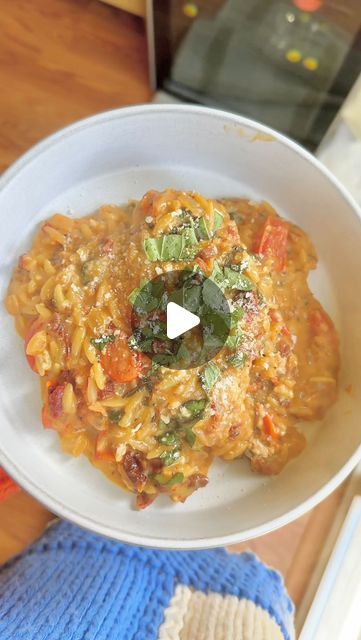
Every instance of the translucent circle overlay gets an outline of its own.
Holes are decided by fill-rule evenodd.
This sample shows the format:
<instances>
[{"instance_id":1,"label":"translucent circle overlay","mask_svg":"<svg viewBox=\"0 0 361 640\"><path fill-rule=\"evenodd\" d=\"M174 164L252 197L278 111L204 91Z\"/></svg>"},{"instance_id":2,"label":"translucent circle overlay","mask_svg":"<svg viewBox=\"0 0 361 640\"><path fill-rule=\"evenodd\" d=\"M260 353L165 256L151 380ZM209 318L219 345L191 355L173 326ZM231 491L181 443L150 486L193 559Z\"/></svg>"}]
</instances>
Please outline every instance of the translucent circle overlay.
<instances>
[{"instance_id":1,"label":"translucent circle overlay","mask_svg":"<svg viewBox=\"0 0 361 640\"><path fill-rule=\"evenodd\" d=\"M205 276L198 270L185 269L166 272L143 284L139 289L133 301L132 317L131 321L133 334L130 339L131 348L149 357L155 365L160 365L173 369L187 369L201 366L216 356L226 343L231 325L231 312L226 298L221 290L213 280ZM167 338L167 304L172 301L200 318L200 324L174 339Z\"/></svg>"}]
</instances>

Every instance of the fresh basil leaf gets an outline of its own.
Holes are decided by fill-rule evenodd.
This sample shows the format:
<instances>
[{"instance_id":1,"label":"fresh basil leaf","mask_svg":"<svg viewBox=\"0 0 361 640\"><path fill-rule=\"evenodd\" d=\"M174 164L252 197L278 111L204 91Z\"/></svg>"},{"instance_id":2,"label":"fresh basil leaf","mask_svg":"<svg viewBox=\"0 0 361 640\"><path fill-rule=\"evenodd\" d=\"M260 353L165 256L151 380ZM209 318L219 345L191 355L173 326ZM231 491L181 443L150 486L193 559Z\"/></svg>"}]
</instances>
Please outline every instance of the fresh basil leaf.
<instances>
[{"instance_id":1,"label":"fresh basil leaf","mask_svg":"<svg viewBox=\"0 0 361 640\"><path fill-rule=\"evenodd\" d=\"M203 287L199 285L195 285L188 288L184 288L184 293L183 297L184 301L184 305L187 310L195 314L199 309L201 303L201 299Z\"/></svg>"},{"instance_id":2,"label":"fresh basil leaf","mask_svg":"<svg viewBox=\"0 0 361 640\"><path fill-rule=\"evenodd\" d=\"M111 421L109 422L118 423L123 412L120 408L120 410L112 409L108 409L107 411L108 419Z\"/></svg>"},{"instance_id":3,"label":"fresh basil leaf","mask_svg":"<svg viewBox=\"0 0 361 640\"><path fill-rule=\"evenodd\" d=\"M182 247L182 239L181 235L173 234L163 235L163 240L160 258L162 261L166 261L179 260L181 255Z\"/></svg>"},{"instance_id":4,"label":"fresh basil leaf","mask_svg":"<svg viewBox=\"0 0 361 640\"><path fill-rule=\"evenodd\" d=\"M203 344L201 353L200 357L202 358L204 354L209 357L213 351L215 352L219 350L223 345L223 339L217 335L207 334L203 334Z\"/></svg>"},{"instance_id":5,"label":"fresh basil leaf","mask_svg":"<svg viewBox=\"0 0 361 640\"><path fill-rule=\"evenodd\" d=\"M222 339L224 335L228 333L229 327L227 320L226 311L223 310L213 309L206 306L202 306L200 310L202 319L206 326L204 330L204 334L207 332L208 335L214 335Z\"/></svg>"},{"instance_id":6,"label":"fresh basil leaf","mask_svg":"<svg viewBox=\"0 0 361 640\"><path fill-rule=\"evenodd\" d=\"M175 450L173 451L164 451L160 454L160 458L163 462L165 466L169 466L173 464L180 458L181 454L179 450Z\"/></svg>"},{"instance_id":7,"label":"fresh basil leaf","mask_svg":"<svg viewBox=\"0 0 361 640\"><path fill-rule=\"evenodd\" d=\"M217 233L216 232L221 226L223 226L224 220L224 218L222 214L216 209L214 209L214 218L213 233Z\"/></svg>"},{"instance_id":8,"label":"fresh basil leaf","mask_svg":"<svg viewBox=\"0 0 361 640\"><path fill-rule=\"evenodd\" d=\"M254 286L250 279L245 276L241 273L229 267L224 267L224 277L226 284L226 288L230 288L239 290L244 291L250 291L254 289Z\"/></svg>"},{"instance_id":9,"label":"fresh basil leaf","mask_svg":"<svg viewBox=\"0 0 361 640\"><path fill-rule=\"evenodd\" d=\"M220 371L217 365L213 362L209 362L202 371L200 375L202 387L204 388L207 393L211 393L210 392L214 385L220 377Z\"/></svg>"},{"instance_id":10,"label":"fresh basil leaf","mask_svg":"<svg viewBox=\"0 0 361 640\"><path fill-rule=\"evenodd\" d=\"M242 336L243 336L242 332L237 332L237 333L233 335L229 335L225 344L225 346L231 350L233 350L237 348L240 344L242 340Z\"/></svg>"},{"instance_id":11,"label":"fresh basil leaf","mask_svg":"<svg viewBox=\"0 0 361 640\"><path fill-rule=\"evenodd\" d=\"M158 365L163 366L167 366L171 365L174 361L174 354L163 354L158 353L151 357L153 357L153 361L155 361Z\"/></svg>"},{"instance_id":12,"label":"fresh basil leaf","mask_svg":"<svg viewBox=\"0 0 361 640\"><path fill-rule=\"evenodd\" d=\"M149 260L153 262L154 261L160 260L161 251L162 247L163 239L161 238L146 238L144 241L144 250Z\"/></svg>"},{"instance_id":13,"label":"fresh basil leaf","mask_svg":"<svg viewBox=\"0 0 361 640\"><path fill-rule=\"evenodd\" d=\"M208 229L206 221L204 217L202 216L203 217L199 218L198 224L198 228L197 230L199 239L204 240L208 240L212 237Z\"/></svg>"},{"instance_id":14,"label":"fresh basil leaf","mask_svg":"<svg viewBox=\"0 0 361 640\"><path fill-rule=\"evenodd\" d=\"M153 344L154 338L148 338L148 339L140 341L138 344L138 349L144 353L152 353L153 349Z\"/></svg>"},{"instance_id":15,"label":"fresh basil leaf","mask_svg":"<svg viewBox=\"0 0 361 640\"><path fill-rule=\"evenodd\" d=\"M224 276L222 268L219 265L217 261L214 261L213 266L212 273L209 278L211 280L224 292L225 286Z\"/></svg>"},{"instance_id":16,"label":"fresh basil leaf","mask_svg":"<svg viewBox=\"0 0 361 640\"><path fill-rule=\"evenodd\" d=\"M240 319L244 316L244 310L242 307L238 307L232 311L231 316L231 329L232 329L238 326L238 323Z\"/></svg>"},{"instance_id":17,"label":"fresh basil leaf","mask_svg":"<svg viewBox=\"0 0 361 640\"><path fill-rule=\"evenodd\" d=\"M128 297L128 301L133 305L137 298L139 294L141 289L139 287L135 287L129 295Z\"/></svg>"},{"instance_id":18,"label":"fresh basil leaf","mask_svg":"<svg viewBox=\"0 0 361 640\"><path fill-rule=\"evenodd\" d=\"M185 346L183 342L182 342L176 354L176 360L179 361L188 361L190 357L190 353L186 346Z\"/></svg>"},{"instance_id":19,"label":"fresh basil leaf","mask_svg":"<svg viewBox=\"0 0 361 640\"><path fill-rule=\"evenodd\" d=\"M163 294L164 290L164 283L160 280L158 281L150 281L146 282L140 290L133 303L134 309L137 314L141 315L145 315L158 308L160 299Z\"/></svg>"},{"instance_id":20,"label":"fresh basil leaf","mask_svg":"<svg viewBox=\"0 0 361 640\"><path fill-rule=\"evenodd\" d=\"M190 227L183 230L181 235L182 241L182 246L179 260L190 260L194 258L198 251L198 242L194 228Z\"/></svg>"},{"instance_id":21,"label":"fresh basil leaf","mask_svg":"<svg viewBox=\"0 0 361 640\"><path fill-rule=\"evenodd\" d=\"M231 357L228 361L229 365L236 368L241 369L244 367L247 358L246 354L242 352L243 353L240 352Z\"/></svg>"},{"instance_id":22,"label":"fresh basil leaf","mask_svg":"<svg viewBox=\"0 0 361 640\"><path fill-rule=\"evenodd\" d=\"M215 309L222 310L225 314L227 310L225 300L221 289L218 285L218 283L216 283L210 279L205 279L202 288L202 295L204 304L214 310Z\"/></svg>"},{"instance_id":23,"label":"fresh basil leaf","mask_svg":"<svg viewBox=\"0 0 361 640\"><path fill-rule=\"evenodd\" d=\"M105 335L101 337L91 339L90 342L97 350L102 351L108 343L113 343L115 340L115 336L111 334L112 335Z\"/></svg>"}]
</instances>

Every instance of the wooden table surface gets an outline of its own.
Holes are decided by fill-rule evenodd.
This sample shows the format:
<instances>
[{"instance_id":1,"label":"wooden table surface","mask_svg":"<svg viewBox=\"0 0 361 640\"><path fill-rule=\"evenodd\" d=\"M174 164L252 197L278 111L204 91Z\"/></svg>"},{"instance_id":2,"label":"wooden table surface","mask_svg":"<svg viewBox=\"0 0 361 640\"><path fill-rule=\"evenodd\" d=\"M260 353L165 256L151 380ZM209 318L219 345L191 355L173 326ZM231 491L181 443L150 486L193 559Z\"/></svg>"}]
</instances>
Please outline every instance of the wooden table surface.
<instances>
[{"instance_id":1,"label":"wooden table surface","mask_svg":"<svg viewBox=\"0 0 361 640\"><path fill-rule=\"evenodd\" d=\"M43 137L76 120L100 111L149 100L145 31L142 20L94 0L12 0L1 4L0 79L2 90L0 105L0 171L4 169L22 153ZM295 602L299 603L336 511L343 489L341 488L310 513L282 529L245 544L239 545L234 550L252 549L267 563L280 570L284 575L289 591ZM25 492L21 492L0 505L0 562L20 551L40 534L52 515Z\"/></svg>"}]
</instances>

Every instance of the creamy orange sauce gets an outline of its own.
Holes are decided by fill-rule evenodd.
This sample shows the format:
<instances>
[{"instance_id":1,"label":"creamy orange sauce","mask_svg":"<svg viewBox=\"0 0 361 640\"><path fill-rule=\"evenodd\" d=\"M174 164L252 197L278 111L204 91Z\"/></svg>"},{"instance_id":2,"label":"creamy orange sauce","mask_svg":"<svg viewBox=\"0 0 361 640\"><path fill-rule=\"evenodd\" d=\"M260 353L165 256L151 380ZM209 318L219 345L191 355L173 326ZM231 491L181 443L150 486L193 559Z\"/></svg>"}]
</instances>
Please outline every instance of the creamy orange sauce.
<instances>
[{"instance_id":1,"label":"creamy orange sauce","mask_svg":"<svg viewBox=\"0 0 361 640\"><path fill-rule=\"evenodd\" d=\"M24 342L29 365L40 378L44 405L42 418L44 427L57 430L65 451L73 455L83 454L106 475L121 486L137 494L137 505L144 508L160 493L167 493L173 501L183 501L195 490L206 485L209 467L216 456L227 460L247 456L253 470L268 474L279 473L288 460L300 453L306 443L296 424L321 418L337 397L338 339L332 321L308 288L307 275L317 264L316 253L307 235L295 226L279 218L271 206L242 199L208 200L197 194L168 190L162 193L150 192L139 202L131 202L125 207L105 206L93 215L74 220L58 214L42 224L28 253L21 257L10 284L6 305ZM135 345L131 317L136 289L171 270L188 270L214 280L215 272L232 311L232 329L226 344L208 364L186 370L157 366ZM176 237L185 233L181 251Z\"/></svg>"}]
</instances>

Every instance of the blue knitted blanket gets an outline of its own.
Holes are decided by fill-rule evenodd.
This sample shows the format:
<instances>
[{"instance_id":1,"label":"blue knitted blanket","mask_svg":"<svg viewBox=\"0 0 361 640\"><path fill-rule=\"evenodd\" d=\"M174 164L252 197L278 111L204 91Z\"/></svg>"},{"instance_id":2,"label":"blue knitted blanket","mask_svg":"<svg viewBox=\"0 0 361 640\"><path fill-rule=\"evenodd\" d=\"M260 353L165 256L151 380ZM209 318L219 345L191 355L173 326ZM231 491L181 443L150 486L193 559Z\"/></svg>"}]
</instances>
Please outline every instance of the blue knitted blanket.
<instances>
[{"instance_id":1,"label":"blue knitted blanket","mask_svg":"<svg viewBox=\"0 0 361 640\"><path fill-rule=\"evenodd\" d=\"M234 555L222 550L184 552L153 550L123 545L84 531L64 521L60 521L48 528L40 540L0 569L0 640L290 640L294 638L293 625L293 606L285 590L282 579L278 573L266 567L251 553Z\"/></svg>"}]
</instances>

